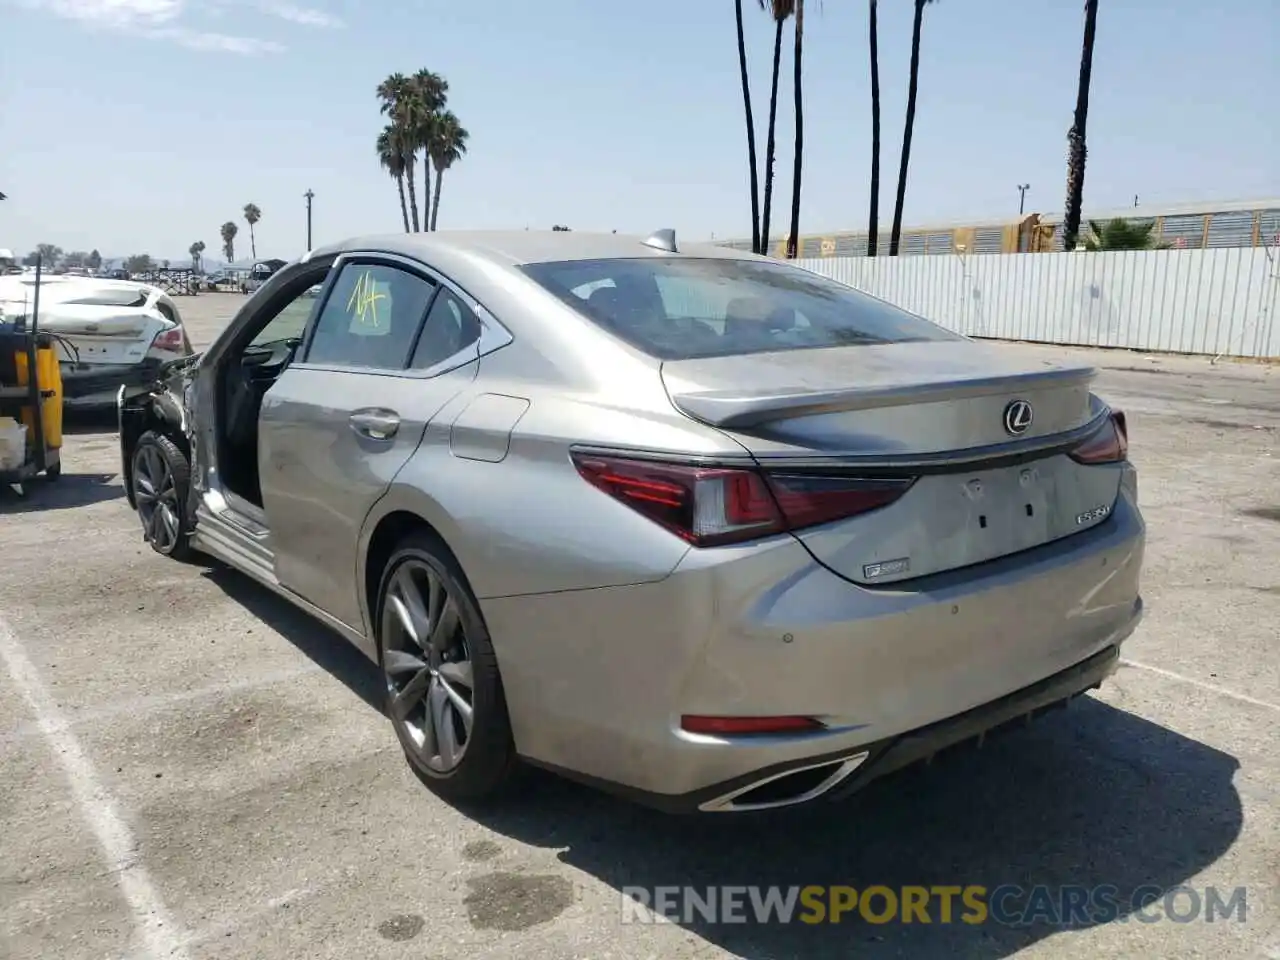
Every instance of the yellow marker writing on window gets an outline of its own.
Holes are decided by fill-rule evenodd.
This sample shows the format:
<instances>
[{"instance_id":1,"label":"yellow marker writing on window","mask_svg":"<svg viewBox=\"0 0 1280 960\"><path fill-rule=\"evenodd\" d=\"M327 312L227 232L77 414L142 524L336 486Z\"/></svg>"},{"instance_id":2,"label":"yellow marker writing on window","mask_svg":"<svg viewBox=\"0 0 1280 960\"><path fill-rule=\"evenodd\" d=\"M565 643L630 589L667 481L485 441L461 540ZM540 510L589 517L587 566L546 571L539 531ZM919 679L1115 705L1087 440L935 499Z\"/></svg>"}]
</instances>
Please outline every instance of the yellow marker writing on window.
<instances>
[{"instance_id":1,"label":"yellow marker writing on window","mask_svg":"<svg viewBox=\"0 0 1280 960\"><path fill-rule=\"evenodd\" d=\"M368 325L376 328L382 325L383 317L379 314L378 302L386 299L386 293L378 291L371 271L366 270L358 279L353 289L346 308L354 321L362 325Z\"/></svg>"}]
</instances>

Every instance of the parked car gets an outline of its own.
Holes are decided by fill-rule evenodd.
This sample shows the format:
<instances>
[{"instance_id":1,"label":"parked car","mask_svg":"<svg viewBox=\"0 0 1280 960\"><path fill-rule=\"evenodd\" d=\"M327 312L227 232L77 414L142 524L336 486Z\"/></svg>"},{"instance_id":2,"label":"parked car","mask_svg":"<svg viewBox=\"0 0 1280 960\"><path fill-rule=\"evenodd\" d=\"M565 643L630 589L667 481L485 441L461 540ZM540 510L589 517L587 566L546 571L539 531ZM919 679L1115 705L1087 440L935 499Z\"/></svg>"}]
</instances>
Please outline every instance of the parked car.
<instances>
[{"instance_id":1,"label":"parked car","mask_svg":"<svg viewBox=\"0 0 1280 960\"><path fill-rule=\"evenodd\" d=\"M274 259L255 262L245 278L241 284L241 291L247 295L254 293L278 270L286 266L286 261Z\"/></svg>"},{"instance_id":2,"label":"parked car","mask_svg":"<svg viewBox=\"0 0 1280 960\"><path fill-rule=\"evenodd\" d=\"M66 407L111 407L122 385L145 387L154 381L163 363L194 353L174 300L158 288L137 282L73 276L41 276L38 329L56 335ZM0 316L24 317L34 308L36 281L34 274L0 278Z\"/></svg>"},{"instance_id":3,"label":"parked car","mask_svg":"<svg viewBox=\"0 0 1280 960\"><path fill-rule=\"evenodd\" d=\"M486 797L506 786L519 761L550 768L672 811L742 811L843 795L890 770L1067 701L1104 681L1142 613L1139 580L1145 537L1124 417L1089 390L1094 371L984 346L877 299L786 263L710 245L678 246L670 230L649 237L526 232L430 233L356 239L315 251L275 274L204 354L171 363L150 391L121 390L118 404L125 489L153 549L176 559L204 552L257 579L358 646L383 671L388 715L413 770L448 799Z\"/></svg>"}]
</instances>

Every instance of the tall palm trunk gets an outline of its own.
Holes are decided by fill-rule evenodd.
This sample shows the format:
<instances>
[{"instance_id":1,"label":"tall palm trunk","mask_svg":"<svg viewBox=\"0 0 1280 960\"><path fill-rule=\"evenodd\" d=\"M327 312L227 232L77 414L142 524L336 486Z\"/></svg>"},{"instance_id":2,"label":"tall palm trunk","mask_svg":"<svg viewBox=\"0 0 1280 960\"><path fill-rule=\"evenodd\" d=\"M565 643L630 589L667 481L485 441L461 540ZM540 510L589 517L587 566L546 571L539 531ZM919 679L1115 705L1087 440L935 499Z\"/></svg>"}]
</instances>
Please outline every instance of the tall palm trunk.
<instances>
[{"instance_id":1,"label":"tall palm trunk","mask_svg":"<svg viewBox=\"0 0 1280 960\"><path fill-rule=\"evenodd\" d=\"M900 241L911 145L917 98L922 22L926 0L915 0L908 96L893 222L890 243L889 256L899 255Z\"/></svg>"},{"instance_id":2,"label":"tall palm trunk","mask_svg":"<svg viewBox=\"0 0 1280 960\"><path fill-rule=\"evenodd\" d=\"M1067 194L1063 225L1063 238L1064 250L1075 250L1080 226L1085 169L1087 153L1086 140L1086 129L1090 92L1092 60L1095 40L1098 0L1086 0L1084 34L1079 73L1077 99L1072 125L1068 134Z\"/></svg>"},{"instance_id":3,"label":"tall palm trunk","mask_svg":"<svg viewBox=\"0 0 1280 960\"><path fill-rule=\"evenodd\" d=\"M444 170L441 168L436 170L436 176L434 192L434 197L432 203L430 223L430 231L436 231L437 227L438 211Z\"/></svg>"},{"instance_id":4,"label":"tall palm trunk","mask_svg":"<svg viewBox=\"0 0 1280 960\"><path fill-rule=\"evenodd\" d=\"M793 187L790 228L787 253L789 259L795 259L798 255L803 145L802 51L804 7L804 0L797 0L795 14L794 79L794 101L795 143L793 169Z\"/></svg>"},{"instance_id":5,"label":"tall palm trunk","mask_svg":"<svg viewBox=\"0 0 1280 960\"><path fill-rule=\"evenodd\" d=\"M431 215L431 155L422 156L422 229L430 231Z\"/></svg>"},{"instance_id":6,"label":"tall palm trunk","mask_svg":"<svg viewBox=\"0 0 1280 960\"><path fill-rule=\"evenodd\" d=\"M256 261L256 240L254 226L251 222L250 226L251 248L251 255Z\"/></svg>"},{"instance_id":7,"label":"tall palm trunk","mask_svg":"<svg viewBox=\"0 0 1280 960\"><path fill-rule=\"evenodd\" d=\"M405 179L409 196L409 207L411 216L412 228L412 232L419 232L419 215L413 173L413 168L411 164L406 166L406 170Z\"/></svg>"},{"instance_id":8,"label":"tall palm trunk","mask_svg":"<svg viewBox=\"0 0 1280 960\"><path fill-rule=\"evenodd\" d=\"M878 241L878 205L880 185L880 92L878 64L878 41L877 0L869 0L869 32L872 122L872 149L870 183L869 224L867 238L867 256L876 257Z\"/></svg>"},{"instance_id":9,"label":"tall palm trunk","mask_svg":"<svg viewBox=\"0 0 1280 960\"><path fill-rule=\"evenodd\" d=\"M405 233L410 233L410 227L408 210L406 201L405 182L405 177L403 173L399 173L396 178Z\"/></svg>"},{"instance_id":10,"label":"tall palm trunk","mask_svg":"<svg viewBox=\"0 0 1280 960\"><path fill-rule=\"evenodd\" d=\"M770 236L776 141L775 137L777 100L780 72L780 62L784 20L778 19L776 23L775 39L773 55L772 80L767 133L764 186L764 200L761 224L761 252L767 252L770 246Z\"/></svg>"},{"instance_id":11,"label":"tall palm trunk","mask_svg":"<svg viewBox=\"0 0 1280 960\"><path fill-rule=\"evenodd\" d=\"M759 201L759 187L753 111L751 104L743 21L742 0L736 0L735 7L739 64L744 104L748 145L748 152L752 229L752 253L762 253Z\"/></svg>"}]
</instances>

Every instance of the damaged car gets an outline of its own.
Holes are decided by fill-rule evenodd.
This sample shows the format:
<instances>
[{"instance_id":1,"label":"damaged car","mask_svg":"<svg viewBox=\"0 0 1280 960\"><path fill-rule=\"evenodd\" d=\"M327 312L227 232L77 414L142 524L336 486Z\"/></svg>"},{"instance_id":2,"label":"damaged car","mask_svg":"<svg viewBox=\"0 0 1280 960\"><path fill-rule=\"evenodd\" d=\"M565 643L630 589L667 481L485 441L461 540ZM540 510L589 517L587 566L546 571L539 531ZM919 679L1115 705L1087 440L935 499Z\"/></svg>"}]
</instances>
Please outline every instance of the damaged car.
<instances>
[{"instance_id":1,"label":"damaged car","mask_svg":"<svg viewBox=\"0 0 1280 960\"><path fill-rule=\"evenodd\" d=\"M524 763L544 767L672 812L739 812L838 798L899 767L1031 719L1102 684L1144 612L1139 583L1146 539L1125 418L1092 391L1093 369L983 344L795 265L721 247L679 244L669 229L646 238L573 232L431 233L359 238L314 251L270 276L205 353L169 363L149 389L121 388L118 404L124 486L151 548L177 560L207 554L252 577L355 645L380 668L387 715L410 765L426 783L451 801L493 797Z\"/></svg>"},{"instance_id":2,"label":"damaged car","mask_svg":"<svg viewBox=\"0 0 1280 960\"><path fill-rule=\"evenodd\" d=\"M65 404L69 408L111 407L122 384L135 387L151 384L165 363L194 353L175 301L157 287L137 282L90 277L46 274L40 278L38 328L53 336L58 349ZM7 317L27 316L35 301L36 275L0 277L0 315Z\"/></svg>"}]
</instances>

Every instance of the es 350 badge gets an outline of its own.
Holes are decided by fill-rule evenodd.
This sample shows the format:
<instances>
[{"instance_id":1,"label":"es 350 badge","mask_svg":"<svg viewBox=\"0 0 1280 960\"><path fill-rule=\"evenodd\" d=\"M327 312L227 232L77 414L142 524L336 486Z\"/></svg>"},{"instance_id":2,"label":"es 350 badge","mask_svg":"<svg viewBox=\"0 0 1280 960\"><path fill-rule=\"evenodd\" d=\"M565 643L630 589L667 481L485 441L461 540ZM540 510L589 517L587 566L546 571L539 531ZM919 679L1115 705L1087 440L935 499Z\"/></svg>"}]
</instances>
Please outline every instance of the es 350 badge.
<instances>
[{"instance_id":1,"label":"es 350 badge","mask_svg":"<svg viewBox=\"0 0 1280 960\"><path fill-rule=\"evenodd\" d=\"M1109 514L1111 508L1108 504L1103 504L1077 515L1076 520L1077 525L1084 525L1103 518Z\"/></svg>"}]
</instances>

